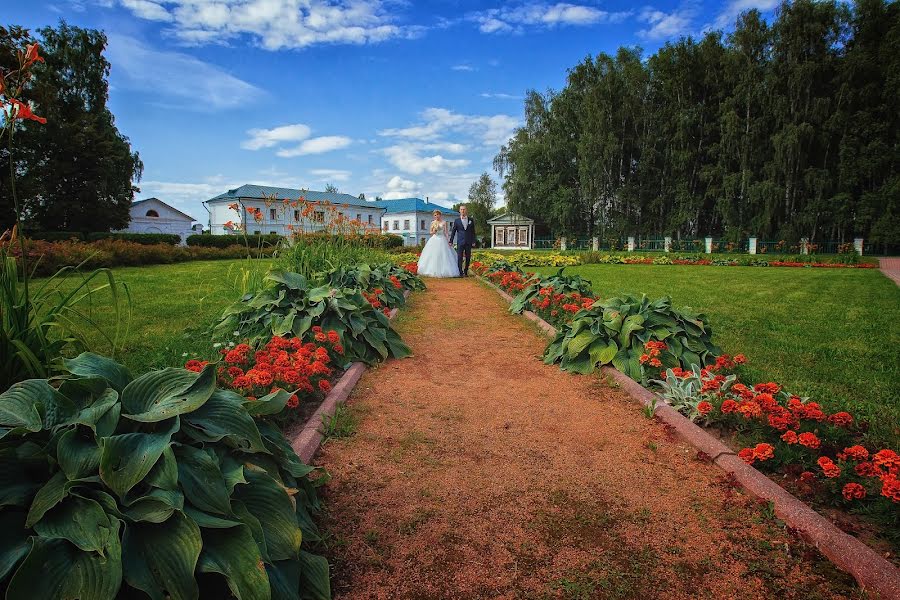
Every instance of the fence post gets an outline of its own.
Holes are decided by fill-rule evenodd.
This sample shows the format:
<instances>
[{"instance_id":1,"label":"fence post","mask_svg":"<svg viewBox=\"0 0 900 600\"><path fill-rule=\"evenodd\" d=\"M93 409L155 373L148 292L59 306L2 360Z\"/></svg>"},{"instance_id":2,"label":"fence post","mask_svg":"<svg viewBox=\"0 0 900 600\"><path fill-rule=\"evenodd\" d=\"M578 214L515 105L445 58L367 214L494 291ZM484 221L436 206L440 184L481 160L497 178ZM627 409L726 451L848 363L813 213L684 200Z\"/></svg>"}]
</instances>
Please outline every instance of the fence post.
<instances>
[{"instance_id":1,"label":"fence post","mask_svg":"<svg viewBox=\"0 0 900 600\"><path fill-rule=\"evenodd\" d=\"M593 237L592 240L592 250L596 253L599 249L599 238L597 237Z\"/></svg>"},{"instance_id":2,"label":"fence post","mask_svg":"<svg viewBox=\"0 0 900 600\"><path fill-rule=\"evenodd\" d=\"M863 250L864 238L854 238L853 244L856 252L861 256L863 255Z\"/></svg>"},{"instance_id":3,"label":"fence post","mask_svg":"<svg viewBox=\"0 0 900 600\"><path fill-rule=\"evenodd\" d=\"M705 240L705 252L708 253L712 253L712 246L713 238L711 237L706 237Z\"/></svg>"},{"instance_id":4,"label":"fence post","mask_svg":"<svg viewBox=\"0 0 900 600\"><path fill-rule=\"evenodd\" d=\"M633 252L635 247L635 239L632 235L627 238L627 248L628 252Z\"/></svg>"},{"instance_id":5,"label":"fence post","mask_svg":"<svg viewBox=\"0 0 900 600\"><path fill-rule=\"evenodd\" d=\"M748 253L752 255L757 254L757 237L750 237L748 241Z\"/></svg>"},{"instance_id":6,"label":"fence post","mask_svg":"<svg viewBox=\"0 0 900 600\"><path fill-rule=\"evenodd\" d=\"M667 253L671 251L672 238L670 236L666 236L664 239L664 251Z\"/></svg>"},{"instance_id":7,"label":"fence post","mask_svg":"<svg viewBox=\"0 0 900 600\"><path fill-rule=\"evenodd\" d=\"M562 251L566 251L567 247L567 238L564 236L560 238L560 250Z\"/></svg>"},{"instance_id":8,"label":"fence post","mask_svg":"<svg viewBox=\"0 0 900 600\"><path fill-rule=\"evenodd\" d=\"M805 237L800 239L800 251L802 255L808 255L809 251L809 239Z\"/></svg>"}]
</instances>

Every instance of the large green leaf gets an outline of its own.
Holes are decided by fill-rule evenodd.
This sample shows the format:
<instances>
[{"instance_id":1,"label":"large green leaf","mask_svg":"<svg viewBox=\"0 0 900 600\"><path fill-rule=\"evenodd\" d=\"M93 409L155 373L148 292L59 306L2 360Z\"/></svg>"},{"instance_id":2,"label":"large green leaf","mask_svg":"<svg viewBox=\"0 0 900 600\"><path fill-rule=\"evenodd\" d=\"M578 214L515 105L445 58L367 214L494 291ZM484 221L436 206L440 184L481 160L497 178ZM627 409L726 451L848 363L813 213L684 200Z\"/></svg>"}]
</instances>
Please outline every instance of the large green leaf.
<instances>
[{"instance_id":1,"label":"large green leaf","mask_svg":"<svg viewBox=\"0 0 900 600\"><path fill-rule=\"evenodd\" d=\"M29 535L24 524L26 515L24 511L12 510L5 510L0 513L0 529L3 533L0 537L0 581L4 580L13 568L28 552L31 546Z\"/></svg>"},{"instance_id":2,"label":"large green leaf","mask_svg":"<svg viewBox=\"0 0 900 600\"><path fill-rule=\"evenodd\" d=\"M203 529L203 546L198 565L198 571L206 573L218 573L225 577L229 588L237 600L270 600L271 596L270 585L264 562L248 527L244 525L225 529Z\"/></svg>"},{"instance_id":3,"label":"large green leaf","mask_svg":"<svg viewBox=\"0 0 900 600\"><path fill-rule=\"evenodd\" d=\"M166 522L156 524L134 523L126 525L123 546L124 579L132 587L143 591L153 600L196 600L200 595L194 573L203 544L199 527L192 519L176 511Z\"/></svg>"},{"instance_id":4,"label":"large green leaf","mask_svg":"<svg viewBox=\"0 0 900 600\"><path fill-rule=\"evenodd\" d=\"M312 554L305 551L300 551L301 588L305 592L304 597L313 600L331 600L331 595L329 569L328 561L322 556Z\"/></svg>"},{"instance_id":5,"label":"large green leaf","mask_svg":"<svg viewBox=\"0 0 900 600\"><path fill-rule=\"evenodd\" d=\"M100 476L109 488L121 497L147 476L169 444L172 436L179 428L179 420L177 416L168 423L157 424L157 431L150 433L127 433L104 438L101 442Z\"/></svg>"},{"instance_id":6,"label":"large green leaf","mask_svg":"<svg viewBox=\"0 0 900 600\"><path fill-rule=\"evenodd\" d=\"M121 549L118 532L120 524L119 519L111 519L112 529L103 555L81 551L64 539L46 539L39 537L32 537L32 546L27 556L14 573L7 588L6 600L111 600L116 597L122 583L122 570Z\"/></svg>"},{"instance_id":7,"label":"large green leaf","mask_svg":"<svg viewBox=\"0 0 900 600\"><path fill-rule=\"evenodd\" d=\"M271 587L272 600L300 600L300 563L299 559L278 561L273 564L267 563L266 568Z\"/></svg>"},{"instance_id":8,"label":"large green leaf","mask_svg":"<svg viewBox=\"0 0 900 600\"><path fill-rule=\"evenodd\" d=\"M109 537L113 530L118 531L118 526L111 523L109 516L96 501L76 496L68 496L43 516L34 526L35 532L47 539L57 538L67 540L82 550L88 552L97 552L102 555L105 547L109 544Z\"/></svg>"},{"instance_id":9,"label":"large green leaf","mask_svg":"<svg viewBox=\"0 0 900 600\"><path fill-rule=\"evenodd\" d=\"M567 355L570 359L574 358L592 343L597 338L589 329L578 333L576 336L569 340L566 350Z\"/></svg>"},{"instance_id":10,"label":"large green leaf","mask_svg":"<svg viewBox=\"0 0 900 600\"><path fill-rule=\"evenodd\" d=\"M82 435L76 427L62 433L58 440L56 454L59 465L63 472L70 481L97 474L100 463L101 450L92 436Z\"/></svg>"},{"instance_id":11,"label":"large green leaf","mask_svg":"<svg viewBox=\"0 0 900 600\"><path fill-rule=\"evenodd\" d=\"M168 490L174 490L178 488L178 474L177 461L170 445L164 449L162 454L157 462L148 474L144 482L149 485L158 488Z\"/></svg>"},{"instance_id":12,"label":"large green leaf","mask_svg":"<svg viewBox=\"0 0 900 600\"><path fill-rule=\"evenodd\" d=\"M0 449L0 507L11 506L27 507L31 498L46 482L49 477L49 458L42 447L32 442L19 443L16 447Z\"/></svg>"},{"instance_id":13,"label":"large green leaf","mask_svg":"<svg viewBox=\"0 0 900 600\"><path fill-rule=\"evenodd\" d=\"M198 409L209 399L215 389L216 383L215 365L209 364L198 374L183 369L169 368L148 373L131 382L122 393L123 416L134 421L149 422L157 422Z\"/></svg>"},{"instance_id":14,"label":"large green leaf","mask_svg":"<svg viewBox=\"0 0 900 600\"><path fill-rule=\"evenodd\" d=\"M137 522L161 523L167 520L177 511L184 510L184 497L181 491L156 488L151 488L147 493L141 496L129 499L123 511L130 521Z\"/></svg>"},{"instance_id":15,"label":"large green leaf","mask_svg":"<svg viewBox=\"0 0 900 600\"><path fill-rule=\"evenodd\" d=\"M284 285L292 290L306 290L308 287L308 283L305 277L297 273L282 271L284 270L273 270L265 277L269 280L277 282Z\"/></svg>"},{"instance_id":16,"label":"large green leaf","mask_svg":"<svg viewBox=\"0 0 900 600\"><path fill-rule=\"evenodd\" d=\"M235 497L243 502L247 508L261 523L264 531L267 549L271 560L280 560L296 558L302 539L302 534L298 525L292 500L283 486L266 473L254 468L248 468L244 471L249 485L238 486L235 490Z\"/></svg>"},{"instance_id":17,"label":"large green leaf","mask_svg":"<svg viewBox=\"0 0 900 600\"><path fill-rule=\"evenodd\" d=\"M249 414L256 416L265 416L280 413L284 408L291 395L289 392L280 389L276 391L261 397L256 400L244 400L244 407Z\"/></svg>"},{"instance_id":18,"label":"large green leaf","mask_svg":"<svg viewBox=\"0 0 900 600\"><path fill-rule=\"evenodd\" d=\"M16 429L20 428L26 431L35 432L54 426L75 413L75 407L69 400L60 394L45 380L32 379L14 384L6 391L0 394L0 426Z\"/></svg>"},{"instance_id":19,"label":"large green leaf","mask_svg":"<svg viewBox=\"0 0 900 600\"><path fill-rule=\"evenodd\" d=\"M229 516L231 512L228 488L222 472L219 467L218 460L213 453L194 447L178 444L173 448L178 464L179 482L187 500L195 507L203 511Z\"/></svg>"},{"instance_id":20,"label":"large green leaf","mask_svg":"<svg viewBox=\"0 0 900 600\"><path fill-rule=\"evenodd\" d=\"M126 367L117 363L112 359L88 352L84 352L74 359L63 361L66 369L73 374L85 377L100 377L106 380L113 389L121 393L134 378Z\"/></svg>"},{"instance_id":21,"label":"large green leaf","mask_svg":"<svg viewBox=\"0 0 900 600\"><path fill-rule=\"evenodd\" d=\"M644 316L637 314L627 316L624 320L620 334L622 347L626 348L630 345L632 332L643 330Z\"/></svg>"},{"instance_id":22,"label":"large green leaf","mask_svg":"<svg viewBox=\"0 0 900 600\"><path fill-rule=\"evenodd\" d=\"M267 452L263 444L254 419L247 411L244 404L245 399L236 393L225 390L216 390L202 406L190 413L186 414L182 417L182 422L198 431L205 442L215 442L227 438L237 447L254 452Z\"/></svg>"},{"instance_id":23,"label":"large green leaf","mask_svg":"<svg viewBox=\"0 0 900 600\"><path fill-rule=\"evenodd\" d=\"M606 365L612 361L618 351L618 348L615 342L602 339L599 339L590 346L589 353L592 364Z\"/></svg>"},{"instance_id":24,"label":"large green leaf","mask_svg":"<svg viewBox=\"0 0 900 600\"><path fill-rule=\"evenodd\" d=\"M31 527L43 517L45 513L61 502L68 492L69 486L69 482L64 473L58 472L38 490L31 504L26 521L26 527Z\"/></svg>"}]
</instances>

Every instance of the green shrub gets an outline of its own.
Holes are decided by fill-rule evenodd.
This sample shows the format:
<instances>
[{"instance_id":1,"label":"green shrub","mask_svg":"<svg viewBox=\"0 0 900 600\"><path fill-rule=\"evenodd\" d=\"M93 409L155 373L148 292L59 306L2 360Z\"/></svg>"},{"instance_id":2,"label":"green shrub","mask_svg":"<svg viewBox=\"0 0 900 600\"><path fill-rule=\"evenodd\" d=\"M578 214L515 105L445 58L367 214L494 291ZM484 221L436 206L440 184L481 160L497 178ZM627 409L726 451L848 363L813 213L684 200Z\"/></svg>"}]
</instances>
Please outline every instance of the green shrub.
<instances>
[{"instance_id":1,"label":"green shrub","mask_svg":"<svg viewBox=\"0 0 900 600\"><path fill-rule=\"evenodd\" d=\"M308 280L320 284L328 280L330 273L338 269L364 263L373 264L387 260L387 254L364 243L364 236L344 236L325 234L307 234L293 237L290 244L281 251L278 262L280 267L286 271L300 274Z\"/></svg>"},{"instance_id":2,"label":"green shrub","mask_svg":"<svg viewBox=\"0 0 900 600\"><path fill-rule=\"evenodd\" d=\"M146 233L110 232L95 232L84 235L86 241L90 242L102 240L120 240L145 245L153 245L160 244L177 245L181 243L181 237L176 234Z\"/></svg>"},{"instance_id":3,"label":"green shrub","mask_svg":"<svg viewBox=\"0 0 900 600\"><path fill-rule=\"evenodd\" d=\"M325 330L334 330L340 335L347 361L361 361L371 364L389 357L402 358L409 355L410 351L390 325L388 318L382 311L374 309L358 288L334 288L328 284L314 288L301 274L274 269L265 278L271 285L260 292L246 295L239 301L226 309L220 322L213 330L217 336L232 339L236 331L238 337L249 339L252 345L257 346L275 336L292 335L299 338L308 337L313 326L318 325Z\"/></svg>"},{"instance_id":4,"label":"green shrub","mask_svg":"<svg viewBox=\"0 0 900 600\"><path fill-rule=\"evenodd\" d=\"M711 363L722 351L712 344L712 331L706 316L673 309L669 296L651 302L644 294L640 299L629 295L623 295L579 311L569 323L560 327L556 336L546 349L544 359L547 364L560 363L561 369L581 373L589 373L599 366L610 364L637 381L645 379L640 358L645 352L645 343L652 341L665 342L667 349L658 357L666 368L679 366L686 369Z\"/></svg>"},{"instance_id":5,"label":"green shrub","mask_svg":"<svg viewBox=\"0 0 900 600\"><path fill-rule=\"evenodd\" d=\"M47 232L35 232L27 233L26 237L31 240L54 241L65 241L73 239L83 241L84 239L84 234L80 232L51 231Z\"/></svg>"},{"instance_id":6,"label":"green shrub","mask_svg":"<svg viewBox=\"0 0 900 600\"><path fill-rule=\"evenodd\" d=\"M189 246L216 248L228 248L237 245L246 247L248 245L252 249L277 246L284 238L279 235L268 234L264 235L247 235L246 238L242 235L219 235L196 234L188 236L186 243Z\"/></svg>"},{"instance_id":7,"label":"green shrub","mask_svg":"<svg viewBox=\"0 0 900 600\"><path fill-rule=\"evenodd\" d=\"M561 267L555 275L530 279L529 285L516 296L510 307L510 311L517 315L530 308L531 300L539 295L541 289L552 287L554 294L566 294L577 293L588 298L593 295L591 281L584 279L579 275L571 276L563 274L565 267Z\"/></svg>"},{"instance_id":8,"label":"green shrub","mask_svg":"<svg viewBox=\"0 0 900 600\"><path fill-rule=\"evenodd\" d=\"M170 368L133 378L126 368L96 354L83 354L66 364L72 375L55 384L38 378L16 384L0 396L0 471L4 476L0 514L4 536L1 578L7 600L66 597L82 599L227 597L226 587L236 598L330 598L327 560L306 551L306 547L320 538L311 516L319 507L315 486L307 476L315 470L300 461L278 429L262 418L284 408L289 395L283 391L252 401L216 387L216 367L208 364L200 373Z\"/></svg>"},{"instance_id":9,"label":"green shrub","mask_svg":"<svg viewBox=\"0 0 900 600\"><path fill-rule=\"evenodd\" d=\"M397 308L405 305L405 299L404 292L426 289L422 280L408 271L390 263L385 263L371 266L364 263L350 267L341 267L329 274L328 283L332 287L344 289L351 288L356 288L369 292L378 288L384 292L379 299L390 308Z\"/></svg>"}]
</instances>

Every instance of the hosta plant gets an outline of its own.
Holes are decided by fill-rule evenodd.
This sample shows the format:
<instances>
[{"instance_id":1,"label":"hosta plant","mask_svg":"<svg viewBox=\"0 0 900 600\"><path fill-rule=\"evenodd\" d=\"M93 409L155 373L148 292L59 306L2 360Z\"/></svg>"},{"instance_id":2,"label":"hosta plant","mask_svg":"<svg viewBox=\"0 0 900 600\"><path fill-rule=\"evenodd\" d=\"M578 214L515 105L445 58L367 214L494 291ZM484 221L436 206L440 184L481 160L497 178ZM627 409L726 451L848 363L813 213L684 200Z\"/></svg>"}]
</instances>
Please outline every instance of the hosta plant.
<instances>
[{"instance_id":1,"label":"hosta plant","mask_svg":"<svg viewBox=\"0 0 900 600\"><path fill-rule=\"evenodd\" d=\"M641 361L647 341L665 342L668 350L660 355L661 366L690 368L696 365L703 366L713 361L721 352L712 342L712 331L705 315L672 309L669 296L651 302L644 294L640 299L629 295L622 295L579 311L570 322L561 326L556 336L546 349L544 359L547 364L558 363L565 370L581 373L589 373L599 366L610 364L634 379L642 380L646 379Z\"/></svg>"},{"instance_id":2,"label":"hosta plant","mask_svg":"<svg viewBox=\"0 0 900 600\"><path fill-rule=\"evenodd\" d=\"M404 291L416 291L424 289L424 284L421 279L407 270L390 263L384 263L372 266L363 263L351 267L347 266L339 268L329 274L328 283L337 289L358 288L368 293L375 293L375 289L382 291L376 295L381 296L380 301L388 308L397 308L405 305Z\"/></svg>"},{"instance_id":3,"label":"hosta plant","mask_svg":"<svg viewBox=\"0 0 900 600\"><path fill-rule=\"evenodd\" d=\"M210 364L198 373L170 368L133 378L126 368L106 358L86 353L65 363L71 375L54 380L33 379L18 383L0 395L0 520L4 529L0 550L0 584L7 600L65 598L104 600L116 598L189 599L208 598L272 599L329 598L328 561L306 551L307 544L320 538L311 517L318 507L315 487L308 477L314 469L302 463L277 428L261 418L282 410L290 393L280 391L252 402L233 392L217 389L215 367Z\"/></svg>"},{"instance_id":4,"label":"hosta plant","mask_svg":"<svg viewBox=\"0 0 900 600\"><path fill-rule=\"evenodd\" d=\"M303 276L296 273L274 270L267 275L268 287L256 294L248 294L226 309L220 322L214 330L220 335L249 338L251 345L257 346L270 340L272 336L288 336L309 340L313 326L317 325L326 331L335 330L340 337L346 362L359 361L374 363L389 357L404 358L411 352L392 327L386 315L380 310L375 309L358 288L342 288L325 285L314 287Z\"/></svg>"},{"instance_id":5,"label":"hosta plant","mask_svg":"<svg viewBox=\"0 0 900 600\"><path fill-rule=\"evenodd\" d=\"M591 297L593 293L590 280L584 279L579 275L571 276L563 274L565 267L558 269L556 274L550 276L533 278L528 284L515 298L510 307L510 311L516 314L520 314L525 310L532 308L534 300L541 296L549 297L552 304L553 298L558 295L566 296L574 293L582 297Z\"/></svg>"}]
</instances>

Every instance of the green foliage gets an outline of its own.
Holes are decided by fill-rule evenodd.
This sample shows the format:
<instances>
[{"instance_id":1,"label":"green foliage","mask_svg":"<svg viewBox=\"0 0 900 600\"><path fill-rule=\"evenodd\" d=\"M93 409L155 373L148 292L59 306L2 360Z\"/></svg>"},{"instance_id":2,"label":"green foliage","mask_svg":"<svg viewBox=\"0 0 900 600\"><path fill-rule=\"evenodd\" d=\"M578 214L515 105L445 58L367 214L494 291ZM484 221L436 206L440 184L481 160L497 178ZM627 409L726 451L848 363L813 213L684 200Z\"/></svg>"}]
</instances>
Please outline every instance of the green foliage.
<instances>
[{"instance_id":1,"label":"green foliage","mask_svg":"<svg viewBox=\"0 0 900 600\"><path fill-rule=\"evenodd\" d=\"M215 365L209 365L200 373L170 368L133 378L128 370L107 358L87 353L65 363L71 375L53 382L41 379L22 381L0 395L0 458L4 478L0 522L5 526L1 575L7 600L62 597L99 600L146 595L151 598L198 599L226 586L236 598L330 598L327 562L304 549L321 538L310 516L319 509L315 486L308 476L316 469L302 463L278 429L247 411L255 402L216 387Z\"/></svg>"},{"instance_id":2,"label":"green foliage","mask_svg":"<svg viewBox=\"0 0 900 600\"><path fill-rule=\"evenodd\" d=\"M693 365L692 369L687 370L691 375L680 377L675 375L671 368L664 371L665 380L651 380L651 383L658 385L660 389L659 394L664 400L676 410L688 416L693 422L702 416L696 407L705 398L701 395L702 379L699 365ZM727 392L736 380L736 375L727 375L719 385L716 391Z\"/></svg>"},{"instance_id":3,"label":"green foliage","mask_svg":"<svg viewBox=\"0 0 900 600\"><path fill-rule=\"evenodd\" d=\"M278 263L284 270L300 274L311 282L322 283L327 281L331 272L346 266L366 263L373 264L385 261L387 257L380 251L366 244L363 236L350 236L323 234L293 236L289 246L281 252Z\"/></svg>"},{"instance_id":4,"label":"green foliage","mask_svg":"<svg viewBox=\"0 0 900 600\"><path fill-rule=\"evenodd\" d=\"M87 242L107 239L120 240L146 245L164 244L173 245L178 245L181 241L181 237L176 234L141 233L96 232L89 233L84 236Z\"/></svg>"},{"instance_id":5,"label":"green foliage","mask_svg":"<svg viewBox=\"0 0 900 600\"><path fill-rule=\"evenodd\" d=\"M639 358L645 353L644 345L649 341L663 341L669 349L659 357L665 367L679 366L689 369L695 365L703 366L712 362L721 352L712 342L712 331L706 316L673 309L669 296L651 302L644 294L640 299L628 294L595 304L592 308L579 311L570 323L560 326L557 335L545 350L544 359L547 364L560 363L561 369L579 373L591 373L599 366L610 364L637 381L645 379Z\"/></svg>"},{"instance_id":6,"label":"green foliage","mask_svg":"<svg viewBox=\"0 0 900 600\"><path fill-rule=\"evenodd\" d=\"M64 268L49 279L37 285L19 277L16 261L0 247L0 355L4 356L0 364L0 389L4 390L16 382L32 378L46 378L58 371L61 366L60 360L64 352L83 350L104 343L114 352L118 349L127 324L124 309L131 307L127 287L123 287L124 297L120 297L120 289L109 269L100 269L80 277L75 285L63 285L67 275L75 275L77 270L73 267ZM102 307L112 318L110 327L101 326L93 313ZM93 338L92 342L87 341L88 334Z\"/></svg>"},{"instance_id":7,"label":"green foliage","mask_svg":"<svg viewBox=\"0 0 900 600\"><path fill-rule=\"evenodd\" d=\"M244 235L219 235L195 234L187 237L186 242L188 246L216 248L228 248L237 245L244 246L249 245L250 248L275 247L284 239L282 236L269 234L265 235L247 235L246 240Z\"/></svg>"},{"instance_id":8,"label":"green foliage","mask_svg":"<svg viewBox=\"0 0 900 600\"><path fill-rule=\"evenodd\" d=\"M328 285L314 286L301 274L274 269L265 277L270 285L257 294L248 294L227 309L214 331L219 336L231 339L236 331L241 339L248 338L254 346L275 336L290 335L300 338L307 336L314 325L319 325L325 330L335 330L340 335L347 361L361 361L371 364L390 357L403 358L411 352L393 329L384 313L373 308L358 288L338 288Z\"/></svg>"},{"instance_id":9,"label":"green foliage","mask_svg":"<svg viewBox=\"0 0 900 600\"><path fill-rule=\"evenodd\" d=\"M552 288L555 294L569 294L574 292L586 296L593 296L592 283L579 275L571 276L562 274L566 267L562 267L554 275L531 278L529 285L516 296L510 307L510 311L515 314L520 314L530 307L531 300L539 295L540 290L544 288Z\"/></svg>"},{"instance_id":10,"label":"green foliage","mask_svg":"<svg viewBox=\"0 0 900 600\"><path fill-rule=\"evenodd\" d=\"M369 291L380 288L383 292L379 299L390 309L405 306L405 297L404 293L426 289L423 281L417 276L391 263L385 263L370 266L364 263L354 266L343 266L329 273L328 284L333 287L342 289L353 288ZM400 287L395 286L392 277L396 280Z\"/></svg>"}]
</instances>

